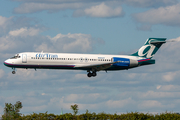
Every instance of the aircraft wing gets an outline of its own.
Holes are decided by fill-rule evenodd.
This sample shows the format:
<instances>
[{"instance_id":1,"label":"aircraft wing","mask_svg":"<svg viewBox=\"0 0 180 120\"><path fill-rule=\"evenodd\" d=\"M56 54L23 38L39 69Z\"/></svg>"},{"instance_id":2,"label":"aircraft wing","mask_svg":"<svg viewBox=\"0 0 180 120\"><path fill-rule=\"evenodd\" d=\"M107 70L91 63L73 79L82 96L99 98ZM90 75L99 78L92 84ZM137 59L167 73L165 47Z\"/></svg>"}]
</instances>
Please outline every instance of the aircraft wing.
<instances>
[{"instance_id":1,"label":"aircraft wing","mask_svg":"<svg viewBox=\"0 0 180 120\"><path fill-rule=\"evenodd\" d=\"M117 62L112 62L100 64L92 64L86 65L88 64L81 65L83 64L77 65L74 66L77 68L91 68L96 70L97 71L103 70L108 68L112 66L112 64L120 62L121 61L115 61Z\"/></svg>"}]
</instances>

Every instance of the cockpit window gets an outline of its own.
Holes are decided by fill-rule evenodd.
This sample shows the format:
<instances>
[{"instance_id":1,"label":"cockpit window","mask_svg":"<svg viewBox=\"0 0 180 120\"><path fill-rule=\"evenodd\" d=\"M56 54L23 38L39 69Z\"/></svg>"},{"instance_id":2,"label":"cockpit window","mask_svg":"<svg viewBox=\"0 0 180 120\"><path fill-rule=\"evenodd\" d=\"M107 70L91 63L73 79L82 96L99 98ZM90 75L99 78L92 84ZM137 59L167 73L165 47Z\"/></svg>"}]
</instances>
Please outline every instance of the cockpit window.
<instances>
[{"instance_id":1,"label":"cockpit window","mask_svg":"<svg viewBox=\"0 0 180 120\"><path fill-rule=\"evenodd\" d=\"M9 59L15 59L20 58L19 54L17 54L11 58Z\"/></svg>"}]
</instances>

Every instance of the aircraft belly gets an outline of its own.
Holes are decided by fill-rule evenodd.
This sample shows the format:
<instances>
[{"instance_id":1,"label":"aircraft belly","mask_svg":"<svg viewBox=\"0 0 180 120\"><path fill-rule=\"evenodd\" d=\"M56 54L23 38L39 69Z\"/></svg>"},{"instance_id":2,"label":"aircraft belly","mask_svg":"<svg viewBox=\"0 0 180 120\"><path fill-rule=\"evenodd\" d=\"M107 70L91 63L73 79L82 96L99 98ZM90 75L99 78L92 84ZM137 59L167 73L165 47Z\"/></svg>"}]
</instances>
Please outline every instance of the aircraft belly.
<instances>
[{"instance_id":1,"label":"aircraft belly","mask_svg":"<svg viewBox=\"0 0 180 120\"><path fill-rule=\"evenodd\" d=\"M5 63L7 64L4 63L5 65L9 67L20 68L32 68L47 69L71 69L75 66L72 64L67 64L60 62L43 62L43 61L36 63L38 62L34 62L30 61L28 63L24 63L12 64L8 63L10 64Z\"/></svg>"},{"instance_id":2,"label":"aircraft belly","mask_svg":"<svg viewBox=\"0 0 180 120\"><path fill-rule=\"evenodd\" d=\"M120 70L131 69L128 67L122 67L116 66L112 66L110 67L105 69L99 70L97 71L108 70L112 71L115 70ZM92 70L92 68L87 67L81 68L83 67L79 68L81 67L77 68L73 68L75 69L84 70Z\"/></svg>"},{"instance_id":3,"label":"aircraft belly","mask_svg":"<svg viewBox=\"0 0 180 120\"><path fill-rule=\"evenodd\" d=\"M112 67L105 69L108 70L122 70L129 69L129 67L125 66L110 66Z\"/></svg>"}]
</instances>

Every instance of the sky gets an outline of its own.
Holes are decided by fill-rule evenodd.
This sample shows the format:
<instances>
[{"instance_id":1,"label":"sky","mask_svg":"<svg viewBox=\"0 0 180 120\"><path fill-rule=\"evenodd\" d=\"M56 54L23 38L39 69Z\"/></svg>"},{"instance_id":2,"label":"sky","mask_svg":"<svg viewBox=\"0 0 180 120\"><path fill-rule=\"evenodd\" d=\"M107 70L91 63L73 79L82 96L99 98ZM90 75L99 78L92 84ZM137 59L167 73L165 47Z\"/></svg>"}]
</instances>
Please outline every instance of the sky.
<instances>
[{"instance_id":1,"label":"sky","mask_svg":"<svg viewBox=\"0 0 180 120\"><path fill-rule=\"evenodd\" d=\"M3 109L6 103L10 103L15 104L17 100L22 102L23 107L20 112L23 114L42 113L48 112L49 113L60 114L62 109L64 113L72 113L70 106L76 104L79 106L79 114L84 113L87 109L91 112L99 113L104 111L105 113L118 114L130 112L156 113L169 112L180 112L180 56L179 46L180 46L180 0L157 0L155 1L149 0L66 0L0 0L0 60L2 64L0 64L0 114L3 114ZM154 57L156 64L122 71L108 71L107 73L103 71L98 72L96 77L88 78L86 71L58 70L49 70L17 69L16 74L12 75L12 69L3 65L3 62L17 53L24 52L37 52L74 53L101 54L131 54L138 50L149 37L158 37L167 38L167 41L175 41L173 42L168 42L161 47Z\"/></svg>"}]
</instances>

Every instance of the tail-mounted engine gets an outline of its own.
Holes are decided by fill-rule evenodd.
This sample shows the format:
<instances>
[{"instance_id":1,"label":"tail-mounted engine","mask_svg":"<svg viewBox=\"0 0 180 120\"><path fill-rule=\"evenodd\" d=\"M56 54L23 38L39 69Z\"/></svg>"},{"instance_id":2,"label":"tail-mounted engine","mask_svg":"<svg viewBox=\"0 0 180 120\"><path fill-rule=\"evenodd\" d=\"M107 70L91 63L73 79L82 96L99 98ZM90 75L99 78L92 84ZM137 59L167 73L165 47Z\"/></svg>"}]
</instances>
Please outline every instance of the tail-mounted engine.
<instances>
[{"instance_id":1,"label":"tail-mounted engine","mask_svg":"<svg viewBox=\"0 0 180 120\"><path fill-rule=\"evenodd\" d=\"M136 60L125 58L113 57L112 60L113 58L113 62L118 62L113 64L115 66L129 67L134 67L138 66L138 61Z\"/></svg>"}]
</instances>

